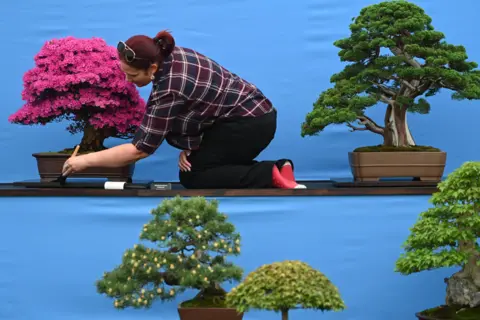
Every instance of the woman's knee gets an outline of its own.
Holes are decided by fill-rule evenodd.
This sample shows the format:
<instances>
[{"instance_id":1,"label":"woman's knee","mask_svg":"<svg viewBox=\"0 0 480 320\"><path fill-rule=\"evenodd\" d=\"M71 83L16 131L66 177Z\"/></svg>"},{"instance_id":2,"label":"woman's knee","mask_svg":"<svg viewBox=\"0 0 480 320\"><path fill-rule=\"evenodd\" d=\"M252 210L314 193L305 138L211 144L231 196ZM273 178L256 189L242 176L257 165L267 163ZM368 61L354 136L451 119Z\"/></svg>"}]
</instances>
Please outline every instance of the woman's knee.
<instances>
[{"instance_id":1,"label":"woman's knee","mask_svg":"<svg viewBox=\"0 0 480 320\"><path fill-rule=\"evenodd\" d=\"M180 183L184 188L191 189L195 188L195 181L194 174L191 172L189 172L179 171L179 179Z\"/></svg>"}]
</instances>

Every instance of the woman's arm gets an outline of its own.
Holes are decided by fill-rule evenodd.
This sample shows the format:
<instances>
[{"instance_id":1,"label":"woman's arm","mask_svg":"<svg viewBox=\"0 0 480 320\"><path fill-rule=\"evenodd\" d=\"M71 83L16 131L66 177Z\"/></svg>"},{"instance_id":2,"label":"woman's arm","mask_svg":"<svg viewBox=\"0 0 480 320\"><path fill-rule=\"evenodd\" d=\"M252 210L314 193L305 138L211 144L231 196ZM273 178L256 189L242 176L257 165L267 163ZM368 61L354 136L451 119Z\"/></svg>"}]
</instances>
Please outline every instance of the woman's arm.
<instances>
[{"instance_id":1,"label":"woman's arm","mask_svg":"<svg viewBox=\"0 0 480 320\"><path fill-rule=\"evenodd\" d=\"M82 171L90 167L121 167L137 161L148 156L148 154L139 150L132 143L127 143L101 151L77 156L75 157L70 157L65 163L62 170L62 175L67 176L75 172Z\"/></svg>"},{"instance_id":2,"label":"woman's arm","mask_svg":"<svg viewBox=\"0 0 480 320\"><path fill-rule=\"evenodd\" d=\"M88 167L119 167L127 165L138 161L149 156L149 154L139 150L131 143L128 143L117 146L101 151L83 155L84 159L86 162Z\"/></svg>"},{"instance_id":3,"label":"woman's arm","mask_svg":"<svg viewBox=\"0 0 480 320\"><path fill-rule=\"evenodd\" d=\"M161 144L172 126L173 121L185 102L175 94L167 91L165 94L155 93L151 96L149 103L150 105L149 110L145 115L143 121L143 126L140 127L132 143L123 144L106 150L85 155L85 160L88 167L120 167L137 161L147 157L155 152L155 151Z\"/></svg>"},{"instance_id":4,"label":"woman's arm","mask_svg":"<svg viewBox=\"0 0 480 320\"><path fill-rule=\"evenodd\" d=\"M158 93L152 94L149 104L148 111L145 113L142 125L138 129L136 134L132 142L124 144L101 151L70 158L65 162L62 175L67 176L73 172L77 172L82 171L90 167L121 167L145 158L154 153L161 144L171 129L173 121L183 105L183 100L175 94L167 92L162 94Z\"/></svg>"},{"instance_id":5,"label":"woman's arm","mask_svg":"<svg viewBox=\"0 0 480 320\"><path fill-rule=\"evenodd\" d=\"M149 104L149 110L145 115L143 121L143 126L140 127L132 143L123 144L106 150L85 155L85 161L88 167L120 167L137 161L147 157L155 152L162 142L172 126L172 123L183 104L183 100L178 98L175 94L168 92L163 94L155 93L150 97Z\"/></svg>"}]
</instances>

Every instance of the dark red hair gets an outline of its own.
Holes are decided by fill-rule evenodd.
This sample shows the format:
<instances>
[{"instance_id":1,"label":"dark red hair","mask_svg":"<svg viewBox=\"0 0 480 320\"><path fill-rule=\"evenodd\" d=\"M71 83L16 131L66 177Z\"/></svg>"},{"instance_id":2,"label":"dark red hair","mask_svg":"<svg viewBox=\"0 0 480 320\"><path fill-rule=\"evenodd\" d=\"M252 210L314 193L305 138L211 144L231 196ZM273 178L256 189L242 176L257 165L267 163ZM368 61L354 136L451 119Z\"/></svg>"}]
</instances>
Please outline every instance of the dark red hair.
<instances>
[{"instance_id":1,"label":"dark red hair","mask_svg":"<svg viewBox=\"0 0 480 320\"><path fill-rule=\"evenodd\" d=\"M153 63L161 64L165 58L169 56L175 47L175 41L172 35L168 31L164 30L158 33L153 39L144 35L136 35L131 37L124 43L133 50L138 58L131 62L127 62L122 54L119 53L120 60L135 68L146 70Z\"/></svg>"}]
</instances>

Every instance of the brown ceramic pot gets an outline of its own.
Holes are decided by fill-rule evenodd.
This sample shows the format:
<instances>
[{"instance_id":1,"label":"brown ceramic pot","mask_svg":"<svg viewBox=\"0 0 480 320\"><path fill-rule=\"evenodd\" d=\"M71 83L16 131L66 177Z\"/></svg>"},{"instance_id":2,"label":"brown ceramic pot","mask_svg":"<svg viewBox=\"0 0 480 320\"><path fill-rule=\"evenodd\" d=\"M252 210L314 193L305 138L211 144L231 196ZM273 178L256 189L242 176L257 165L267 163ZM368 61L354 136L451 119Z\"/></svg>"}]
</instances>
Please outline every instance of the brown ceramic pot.
<instances>
[{"instance_id":1,"label":"brown ceramic pot","mask_svg":"<svg viewBox=\"0 0 480 320\"><path fill-rule=\"evenodd\" d=\"M179 315L181 320L243 320L243 314L239 314L235 309L225 308L178 308Z\"/></svg>"},{"instance_id":2,"label":"brown ceramic pot","mask_svg":"<svg viewBox=\"0 0 480 320\"><path fill-rule=\"evenodd\" d=\"M41 181L51 181L57 179L62 172L63 165L70 156L71 155L58 153L36 153L32 156L36 158L39 175L40 175ZM84 171L72 174L70 177L77 178L106 178L111 181L131 182L135 167L135 163L127 166L115 168L89 168Z\"/></svg>"},{"instance_id":3,"label":"brown ceramic pot","mask_svg":"<svg viewBox=\"0 0 480 320\"><path fill-rule=\"evenodd\" d=\"M417 313L415 314L418 319L421 320L442 320L440 319L434 318L427 316L421 315L421 313Z\"/></svg>"},{"instance_id":4,"label":"brown ceramic pot","mask_svg":"<svg viewBox=\"0 0 480 320\"><path fill-rule=\"evenodd\" d=\"M446 152L349 152L349 162L353 176L356 181L377 181L383 178L398 178L398 177L418 179L422 181L440 181L443 175L446 163Z\"/></svg>"}]
</instances>

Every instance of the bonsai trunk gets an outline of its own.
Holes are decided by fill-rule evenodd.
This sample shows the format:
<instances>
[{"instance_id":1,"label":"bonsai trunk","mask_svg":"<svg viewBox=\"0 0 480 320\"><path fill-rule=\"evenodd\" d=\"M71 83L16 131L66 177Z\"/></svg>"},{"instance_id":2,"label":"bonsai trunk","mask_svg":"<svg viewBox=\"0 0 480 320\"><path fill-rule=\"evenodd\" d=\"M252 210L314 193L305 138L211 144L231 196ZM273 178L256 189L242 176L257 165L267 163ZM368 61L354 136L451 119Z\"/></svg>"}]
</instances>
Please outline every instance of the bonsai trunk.
<instances>
[{"instance_id":1,"label":"bonsai trunk","mask_svg":"<svg viewBox=\"0 0 480 320\"><path fill-rule=\"evenodd\" d=\"M200 292L196 295L194 299L201 299L214 297L224 299L227 293L226 291L217 284L213 284L209 287L204 289L200 289Z\"/></svg>"},{"instance_id":2,"label":"bonsai trunk","mask_svg":"<svg viewBox=\"0 0 480 320\"><path fill-rule=\"evenodd\" d=\"M282 320L288 320L288 314L289 310L287 309L282 309L281 314L282 312Z\"/></svg>"},{"instance_id":3,"label":"bonsai trunk","mask_svg":"<svg viewBox=\"0 0 480 320\"><path fill-rule=\"evenodd\" d=\"M462 306L472 308L480 306L480 268L477 264L480 260L480 255L477 250L474 241L467 242L462 241L459 246L459 250L463 252L472 252L471 257L461 270L445 280L447 284L447 289L446 304L452 306Z\"/></svg>"},{"instance_id":4,"label":"bonsai trunk","mask_svg":"<svg viewBox=\"0 0 480 320\"><path fill-rule=\"evenodd\" d=\"M213 306L217 307L224 306L225 299L227 292L219 285L215 283L211 283L208 288L197 288L199 292L193 299L182 303L182 307L192 307L190 306L199 307L203 307L207 306L211 307Z\"/></svg>"},{"instance_id":5,"label":"bonsai trunk","mask_svg":"<svg viewBox=\"0 0 480 320\"><path fill-rule=\"evenodd\" d=\"M106 149L104 145L104 141L109 136L106 129L97 129L92 126L87 124L84 129L82 139L80 143L80 152L85 152L83 153L100 151Z\"/></svg>"},{"instance_id":6,"label":"bonsai trunk","mask_svg":"<svg viewBox=\"0 0 480 320\"><path fill-rule=\"evenodd\" d=\"M402 147L412 146L416 145L414 140L409 129L407 121L407 108L400 106L397 104L389 104L385 116L384 143L385 146L389 146Z\"/></svg>"}]
</instances>

